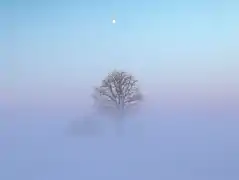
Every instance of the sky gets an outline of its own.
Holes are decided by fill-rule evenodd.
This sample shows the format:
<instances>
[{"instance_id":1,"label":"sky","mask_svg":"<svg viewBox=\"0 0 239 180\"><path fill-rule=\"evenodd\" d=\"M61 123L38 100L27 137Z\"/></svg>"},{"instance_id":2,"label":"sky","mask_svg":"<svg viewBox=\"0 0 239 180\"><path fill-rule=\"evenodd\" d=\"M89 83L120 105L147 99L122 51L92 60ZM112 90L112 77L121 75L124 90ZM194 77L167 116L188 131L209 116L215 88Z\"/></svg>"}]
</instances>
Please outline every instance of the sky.
<instances>
[{"instance_id":1,"label":"sky","mask_svg":"<svg viewBox=\"0 0 239 180\"><path fill-rule=\"evenodd\" d=\"M0 179L9 180L22 179L26 180L73 179L92 180L98 178L106 180L158 179L171 180L238 180L239 174L238 112L239 102L239 10L239 2L235 0L134 0L81 0L77 1L65 0L58 1L48 0L0 0L0 160ZM113 69L129 71L139 80L142 91L145 95L141 113L129 117L123 126L124 132L121 137L116 135L114 122L91 115L88 111L91 107L90 96L94 86L99 85L102 79ZM115 17L116 25L111 23ZM81 132L80 128L86 131Z\"/></svg>"},{"instance_id":2,"label":"sky","mask_svg":"<svg viewBox=\"0 0 239 180\"><path fill-rule=\"evenodd\" d=\"M239 21L238 2L231 0L199 0L192 1L186 0L164 0L158 1L114 0L48 1L44 0L40 1L18 0L6 1L2 0L0 8L1 15L0 22L0 40L1 51L0 55L1 89L0 96L4 103L17 103L17 107L24 106L29 107L36 106L67 107L90 106L90 96L93 87L99 85L101 81L108 73L114 69L129 71L139 79L142 90L150 104L154 104L160 101L162 102L181 103L191 101L197 103L201 100L210 101L211 98L213 103L229 101L238 102L239 94L239 75L237 71L239 67L239 54L238 50L239 44ZM112 24L112 19L116 19L116 24Z\"/></svg>"}]
</instances>

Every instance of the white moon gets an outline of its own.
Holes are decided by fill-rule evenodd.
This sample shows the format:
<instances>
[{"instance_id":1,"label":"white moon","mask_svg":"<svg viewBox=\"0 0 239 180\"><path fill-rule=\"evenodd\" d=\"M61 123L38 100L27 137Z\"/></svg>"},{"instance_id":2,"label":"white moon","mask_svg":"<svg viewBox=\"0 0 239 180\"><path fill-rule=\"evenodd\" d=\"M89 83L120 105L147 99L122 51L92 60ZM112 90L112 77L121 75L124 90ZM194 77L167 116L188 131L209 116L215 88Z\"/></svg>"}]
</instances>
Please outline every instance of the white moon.
<instances>
[{"instance_id":1,"label":"white moon","mask_svg":"<svg viewBox=\"0 0 239 180\"><path fill-rule=\"evenodd\" d=\"M115 18L113 21L112 19L112 23L115 24L116 22Z\"/></svg>"}]
</instances>

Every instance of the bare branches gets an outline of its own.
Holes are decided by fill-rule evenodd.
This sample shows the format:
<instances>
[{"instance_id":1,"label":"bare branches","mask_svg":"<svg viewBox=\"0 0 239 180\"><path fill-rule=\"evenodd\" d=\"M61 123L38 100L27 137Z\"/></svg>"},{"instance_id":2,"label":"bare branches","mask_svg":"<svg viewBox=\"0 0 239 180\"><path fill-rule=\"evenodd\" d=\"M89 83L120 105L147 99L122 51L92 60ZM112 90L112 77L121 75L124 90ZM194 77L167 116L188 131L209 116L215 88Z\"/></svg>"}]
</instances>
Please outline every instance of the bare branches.
<instances>
[{"instance_id":1,"label":"bare branches","mask_svg":"<svg viewBox=\"0 0 239 180\"><path fill-rule=\"evenodd\" d=\"M132 75L126 72L122 71L117 71L115 70L107 75L107 77L103 80L101 85L97 88L95 90L94 94L94 98L95 102L97 102L99 109L100 109L113 112L114 111L118 111L122 112L127 108L132 105L138 104L137 103L142 100L142 95L139 90L138 83L137 85L138 81Z\"/></svg>"},{"instance_id":2,"label":"bare branches","mask_svg":"<svg viewBox=\"0 0 239 180\"><path fill-rule=\"evenodd\" d=\"M136 93L138 94L135 94L131 96L127 97L127 99L123 102L126 104L133 102L140 101L142 100L142 95L140 93Z\"/></svg>"}]
</instances>

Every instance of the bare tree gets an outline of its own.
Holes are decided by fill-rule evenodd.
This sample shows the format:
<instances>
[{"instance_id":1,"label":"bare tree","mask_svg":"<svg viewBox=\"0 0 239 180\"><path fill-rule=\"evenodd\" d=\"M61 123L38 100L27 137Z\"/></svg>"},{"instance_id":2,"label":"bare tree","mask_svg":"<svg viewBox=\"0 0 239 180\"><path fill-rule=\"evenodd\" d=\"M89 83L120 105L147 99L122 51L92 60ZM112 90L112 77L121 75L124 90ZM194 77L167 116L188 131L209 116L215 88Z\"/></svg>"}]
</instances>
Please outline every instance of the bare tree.
<instances>
[{"instance_id":1,"label":"bare tree","mask_svg":"<svg viewBox=\"0 0 239 180\"><path fill-rule=\"evenodd\" d=\"M117 117L119 118L123 118L126 113L127 112L133 107L137 105L142 99L142 95L139 89L138 82L139 81L134 78L134 76L128 73L127 72L114 70L113 72L109 73L105 79L104 79L99 87L95 88L93 96L96 105L98 109L104 112Z\"/></svg>"}]
</instances>

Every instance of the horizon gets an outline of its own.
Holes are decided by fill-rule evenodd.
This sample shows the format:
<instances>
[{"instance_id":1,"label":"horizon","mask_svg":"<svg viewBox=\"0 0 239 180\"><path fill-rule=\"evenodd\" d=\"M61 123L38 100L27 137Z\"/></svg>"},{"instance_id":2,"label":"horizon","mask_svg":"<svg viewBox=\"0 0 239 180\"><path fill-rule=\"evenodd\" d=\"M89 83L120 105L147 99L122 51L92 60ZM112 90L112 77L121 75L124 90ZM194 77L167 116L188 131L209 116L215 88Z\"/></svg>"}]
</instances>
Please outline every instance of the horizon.
<instances>
[{"instance_id":1,"label":"horizon","mask_svg":"<svg viewBox=\"0 0 239 180\"><path fill-rule=\"evenodd\" d=\"M0 0L0 160L0 179L7 180L92 180L96 179L111 180L161 180L239 180L239 66L239 1L231 0L196 0L192 1L186 0L83 0L79 1L71 0L66 1L44 0L39 1L21 0L12 1ZM108 73L115 69L125 71L133 75L139 82L140 89L143 95L143 101L141 105L129 112L122 123L94 109L91 95L95 86L99 86ZM111 23L114 18L116 23Z\"/></svg>"},{"instance_id":2,"label":"horizon","mask_svg":"<svg viewBox=\"0 0 239 180\"><path fill-rule=\"evenodd\" d=\"M238 37L239 24L236 20L239 16L237 11L238 3L231 1L226 2L206 1L155 1L151 0L146 3L131 1L112 1L103 1L60 2L50 1L34 2L22 1L12 2L2 1L1 11L6 15L0 21L2 26L0 36L2 40L0 44L3 52L1 56L1 69L3 80L0 96L5 102L14 97L17 106L51 106L70 106L74 108L74 104L79 106L90 105L90 94L95 86L99 85L100 81L113 69L121 69L132 73L140 82L142 89L150 103L154 103L153 99L172 102L175 98L175 103L184 104L188 101L195 101L195 106L201 99L205 99L205 105L220 101L229 100L233 103L239 99L239 81L237 69L239 68ZM116 24L111 24L112 16L118 20Z\"/></svg>"}]
</instances>

